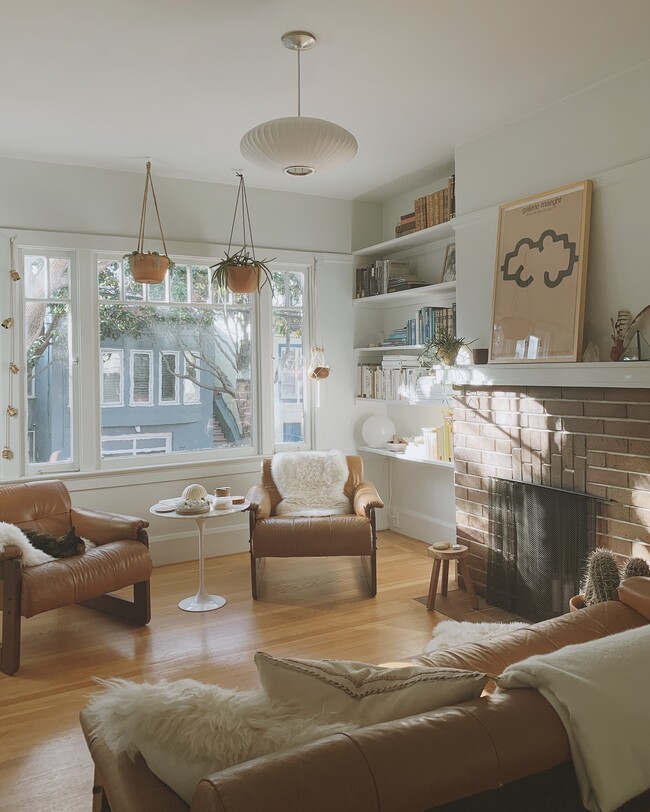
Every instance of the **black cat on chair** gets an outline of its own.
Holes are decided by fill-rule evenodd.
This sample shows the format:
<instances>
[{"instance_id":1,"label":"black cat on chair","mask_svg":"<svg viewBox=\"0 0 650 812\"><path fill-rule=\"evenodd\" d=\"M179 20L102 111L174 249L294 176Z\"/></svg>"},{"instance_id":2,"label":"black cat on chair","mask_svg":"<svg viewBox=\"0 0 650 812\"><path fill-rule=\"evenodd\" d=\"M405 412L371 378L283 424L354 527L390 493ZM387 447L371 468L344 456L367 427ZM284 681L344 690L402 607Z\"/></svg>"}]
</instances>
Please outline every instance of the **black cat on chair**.
<instances>
[{"instance_id":1,"label":"black cat on chair","mask_svg":"<svg viewBox=\"0 0 650 812\"><path fill-rule=\"evenodd\" d=\"M47 533L25 528L21 528L22 532L28 539L32 546L53 557L58 558L65 558L70 557L84 553L86 549L86 544L85 540L76 534L74 526L65 535L57 536Z\"/></svg>"}]
</instances>

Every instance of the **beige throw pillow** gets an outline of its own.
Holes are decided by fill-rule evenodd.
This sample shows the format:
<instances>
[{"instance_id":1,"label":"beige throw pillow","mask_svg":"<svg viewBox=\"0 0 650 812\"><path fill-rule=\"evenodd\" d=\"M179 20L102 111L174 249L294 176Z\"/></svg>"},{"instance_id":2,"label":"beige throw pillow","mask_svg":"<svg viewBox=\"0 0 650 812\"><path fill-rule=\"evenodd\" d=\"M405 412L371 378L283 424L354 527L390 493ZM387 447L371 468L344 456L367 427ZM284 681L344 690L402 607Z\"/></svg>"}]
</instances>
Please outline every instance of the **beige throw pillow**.
<instances>
[{"instance_id":1,"label":"beige throw pillow","mask_svg":"<svg viewBox=\"0 0 650 812\"><path fill-rule=\"evenodd\" d=\"M271 700L296 701L303 713L312 714L324 713L330 722L355 722L364 726L423 713L437 708L461 703L479 697L488 678L486 674L455 669L422 666L386 667L351 661L276 658L259 650L254 657L262 686Z\"/></svg>"}]
</instances>

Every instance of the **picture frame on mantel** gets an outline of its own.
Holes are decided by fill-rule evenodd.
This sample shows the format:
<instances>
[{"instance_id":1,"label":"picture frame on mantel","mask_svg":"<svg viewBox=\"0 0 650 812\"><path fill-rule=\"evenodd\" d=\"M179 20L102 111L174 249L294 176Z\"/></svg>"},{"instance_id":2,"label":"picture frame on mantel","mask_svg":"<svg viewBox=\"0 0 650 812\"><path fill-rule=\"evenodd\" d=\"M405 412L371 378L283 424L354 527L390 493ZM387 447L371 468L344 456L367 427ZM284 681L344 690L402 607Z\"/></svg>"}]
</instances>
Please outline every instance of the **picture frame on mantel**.
<instances>
[{"instance_id":1,"label":"picture frame on mantel","mask_svg":"<svg viewBox=\"0 0 650 812\"><path fill-rule=\"evenodd\" d=\"M494 281L489 363L575 362L581 359L582 347L592 183L589 179L500 205Z\"/></svg>"}]
</instances>

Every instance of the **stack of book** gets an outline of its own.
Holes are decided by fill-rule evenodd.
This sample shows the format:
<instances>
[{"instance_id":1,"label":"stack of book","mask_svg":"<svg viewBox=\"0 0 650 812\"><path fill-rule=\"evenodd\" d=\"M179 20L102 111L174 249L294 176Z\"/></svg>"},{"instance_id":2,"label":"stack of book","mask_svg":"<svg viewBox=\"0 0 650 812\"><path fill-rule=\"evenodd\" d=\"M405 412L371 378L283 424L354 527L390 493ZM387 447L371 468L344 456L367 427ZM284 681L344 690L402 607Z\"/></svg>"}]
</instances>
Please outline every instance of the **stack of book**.
<instances>
[{"instance_id":1,"label":"stack of book","mask_svg":"<svg viewBox=\"0 0 650 812\"><path fill-rule=\"evenodd\" d=\"M408 276L409 264L408 260L376 260L370 267L356 268L355 298L361 298L388 293L391 289L391 278L404 278Z\"/></svg>"},{"instance_id":2,"label":"stack of book","mask_svg":"<svg viewBox=\"0 0 650 812\"><path fill-rule=\"evenodd\" d=\"M401 275L390 277L388 281L388 293L403 290L407 290L424 286L426 286L430 283L419 279L415 274L401 274Z\"/></svg>"},{"instance_id":3,"label":"stack of book","mask_svg":"<svg viewBox=\"0 0 650 812\"><path fill-rule=\"evenodd\" d=\"M414 211L401 216L399 224L395 227L395 236L397 237L405 235L416 231L416 213Z\"/></svg>"},{"instance_id":4,"label":"stack of book","mask_svg":"<svg viewBox=\"0 0 650 812\"><path fill-rule=\"evenodd\" d=\"M407 326L394 331L387 336L382 342L382 346L404 346L408 345L408 331Z\"/></svg>"},{"instance_id":5,"label":"stack of book","mask_svg":"<svg viewBox=\"0 0 650 812\"><path fill-rule=\"evenodd\" d=\"M395 230L396 237L446 222L455 216L455 174L448 179L447 187L433 193L417 198L414 202L414 212L402 216Z\"/></svg>"}]
</instances>

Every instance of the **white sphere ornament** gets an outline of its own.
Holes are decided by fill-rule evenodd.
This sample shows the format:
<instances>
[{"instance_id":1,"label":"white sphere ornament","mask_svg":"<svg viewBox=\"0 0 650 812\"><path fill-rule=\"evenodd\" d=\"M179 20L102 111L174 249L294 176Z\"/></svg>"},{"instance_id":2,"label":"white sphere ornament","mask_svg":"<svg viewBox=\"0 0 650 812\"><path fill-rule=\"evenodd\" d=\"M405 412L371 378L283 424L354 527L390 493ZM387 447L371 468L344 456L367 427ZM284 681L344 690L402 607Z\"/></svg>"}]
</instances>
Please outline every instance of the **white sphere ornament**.
<instances>
[{"instance_id":1,"label":"white sphere ornament","mask_svg":"<svg viewBox=\"0 0 650 812\"><path fill-rule=\"evenodd\" d=\"M383 448L388 441L395 435L396 431L395 425L389 418L379 415L373 415L366 420L362 427L362 436L366 444L373 448Z\"/></svg>"}]
</instances>

